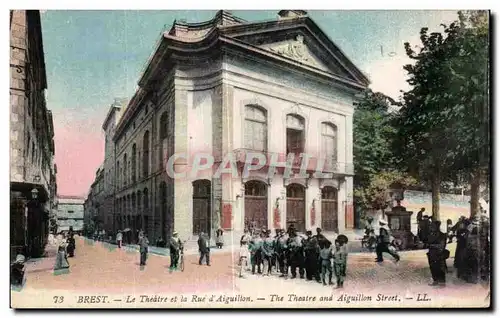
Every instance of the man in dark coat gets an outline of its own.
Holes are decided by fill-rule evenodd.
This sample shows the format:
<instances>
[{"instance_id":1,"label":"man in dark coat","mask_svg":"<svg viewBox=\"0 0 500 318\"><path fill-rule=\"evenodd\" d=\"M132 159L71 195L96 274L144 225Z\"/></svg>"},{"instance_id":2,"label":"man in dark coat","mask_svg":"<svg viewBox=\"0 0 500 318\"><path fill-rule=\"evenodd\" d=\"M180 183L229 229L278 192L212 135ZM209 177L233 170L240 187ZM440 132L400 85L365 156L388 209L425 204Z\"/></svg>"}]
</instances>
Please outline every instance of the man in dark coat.
<instances>
[{"instance_id":1,"label":"man in dark coat","mask_svg":"<svg viewBox=\"0 0 500 318\"><path fill-rule=\"evenodd\" d=\"M139 235L139 239L138 243L140 248L140 265L142 266L146 265L146 263L148 251L149 240L147 238L141 231Z\"/></svg>"},{"instance_id":2,"label":"man in dark coat","mask_svg":"<svg viewBox=\"0 0 500 318\"><path fill-rule=\"evenodd\" d=\"M446 234L441 232L440 229L441 221L432 221L431 227L429 235L428 242L429 249L427 255L430 269L433 281L430 285L433 286L444 286L446 283L446 256L445 254L447 237Z\"/></svg>"},{"instance_id":3,"label":"man in dark coat","mask_svg":"<svg viewBox=\"0 0 500 318\"><path fill-rule=\"evenodd\" d=\"M289 233L289 238L287 243L288 247L288 260L287 260L290 265L291 274L291 278L296 278L297 273L296 271L298 267L300 278L304 278L304 264L303 245L302 238L297 235L294 228L290 228Z\"/></svg>"},{"instance_id":4,"label":"man in dark coat","mask_svg":"<svg viewBox=\"0 0 500 318\"><path fill-rule=\"evenodd\" d=\"M280 277L284 277L288 275L287 254L288 247L287 243L288 239L288 235L285 233L284 229L280 229L279 235L276 242L276 250L278 261L279 270L281 274Z\"/></svg>"},{"instance_id":5,"label":"man in dark coat","mask_svg":"<svg viewBox=\"0 0 500 318\"><path fill-rule=\"evenodd\" d=\"M461 279L465 279L465 262L466 244L468 233L468 223L465 217L461 216L456 224L451 229L455 234L457 242L454 259L454 266L457 270L457 277Z\"/></svg>"},{"instance_id":6,"label":"man in dark coat","mask_svg":"<svg viewBox=\"0 0 500 318\"><path fill-rule=\"evenodd\" d=\"M170 270L175 270L176 268L177 270L180 253L180 249L182 245L178 237L178 233L174 231L170 240L169 246L170 250L170 255L171 261Z\"/></svg>"},{"instance_id":7,"label":"man in dark coat","mask_svg":"<svg viewBox=\"0 0 500 318\"><path fill-rule=\"evenodd\" d=\"M389 229L385 220L379 220L380 228L376 250L377 257L376 262L380 263L384 261L383 257L383 253L388 253L393 256L396 262L398 262L400 258L398 254L394 251L389 248L391 241L391 234Z\"/></svg>"},{"instance_id":8,"label":"man in dark coat","mask_svg":"<svg viewBox=\"0 0 500 318\"><path fill-rule=\"evenodd\" d=\"M319 247L318 242L316 237L312 236L312 231L306 231L307 239L305 242L304 253L305 251L305 263L306 279L310 281L314 278L319 278L318 271Z\"/></svg>"},{"instance_id":9,"label":"man in dark coat","mask_svg":"<svg viewBox=\"0 0 500 318\"><path fill-rule=\"evenodd\" d=\"M199 261L199 265L203 265L202 264L204 258L206 261L206 265L210 267L210 249L207 238L203 232L201 232L199 236L198 243L199 250L200 256Z\"/></svg>"},{"instance_id":10,"label":"man in dark coat","mask_svg":"<svg viewBox=\"0 0 500 318\"><path fill-rule=\"evenodd\" d=\"M427 243L430 230L431 221L427 215L424 215L420 223L419 222L420 232L420 236L419 238L422 243L424 243L424 248L427 248Z\"/></svg>"}]
</instances>

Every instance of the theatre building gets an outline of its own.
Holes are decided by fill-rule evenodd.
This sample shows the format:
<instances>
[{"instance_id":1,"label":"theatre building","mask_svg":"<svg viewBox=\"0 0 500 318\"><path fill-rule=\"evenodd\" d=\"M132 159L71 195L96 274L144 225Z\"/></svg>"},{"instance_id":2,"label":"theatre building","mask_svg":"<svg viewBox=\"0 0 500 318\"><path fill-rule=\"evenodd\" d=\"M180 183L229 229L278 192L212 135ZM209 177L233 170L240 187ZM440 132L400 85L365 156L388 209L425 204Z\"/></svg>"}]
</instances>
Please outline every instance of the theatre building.
<instances>
[{"instance_id":1,"label":"theatre building","mask_svg":"<svg viewBox=\"0 0 500 318\"><path fill-rule=\"evenodd\" d=\"M122 228L133 222L147 231L150 238L168 237L175 228L184 239L191 239L201 231L212 234L219 226L239 235L246 226L273 228L284 227L293 222L300 231L321 227L326 231L342 232L353 227L353 137L352 126L355 96L367 87L370 82L304 11L281 10L276 20L255 23L244 21L225 11L219 11L212 20L201 23L175 22L170 31L164 34L139 81L139 88L123 112L113 137L116 147L116 172L115 221ZM304 176L296 173L286 176L283 169L278 169L270 177L267 166L246 176L241 173L247 154L255 152L284 161L289 153L297 154L292 166L296 172L303 162L298 154L304 153L311 157ZM224 175L215 179L210 168L193 176L189 172L192 158L200 153L213 154L216 167L230 154L234 160L238 176ZM166 174L167 158L173 154L188 154L188 158L177 158L174 163L175 172L188 172L185 178L171 178ZM329 173L329 178L318 178L314 171Z\"/></svg>"}]
</instances>

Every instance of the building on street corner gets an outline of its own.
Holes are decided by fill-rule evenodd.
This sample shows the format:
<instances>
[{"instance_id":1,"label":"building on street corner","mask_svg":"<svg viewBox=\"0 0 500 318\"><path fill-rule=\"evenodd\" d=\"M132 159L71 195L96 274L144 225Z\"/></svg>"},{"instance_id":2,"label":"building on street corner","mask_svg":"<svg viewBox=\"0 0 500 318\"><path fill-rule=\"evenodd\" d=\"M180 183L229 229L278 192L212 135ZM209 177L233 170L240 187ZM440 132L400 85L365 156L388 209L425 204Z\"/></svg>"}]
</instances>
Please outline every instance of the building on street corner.
<instances>
[{"instance_id":1,"label":"building on street corner","mask_svg":"<svg viewBox=\"0 0 500 318\"><path fill-rule=\"evenodd\" d=\"M42 35L41 29L40 14L39 10L13 10L10 14L10 103L11 110L10 125L10 181L11 257L15 257L18 252L30 257L37 257L43 254L48 235L49 225L49 215L56 207L56 175L57 169L53 159L55 154L53 120L51 111L46 108L45 93L47 86Z\"/></svg>"},{"instance_id":2,"label":"building on street corner","mask_svg":"<svg viewBox=\"0 0 500 318\"><path fill-rule=\"evenodd\" d=\"M211 235L220 227L238 234L250 226L272 228L285 227L293 222L300 231L321 226L327 232L343 232L354 227L353 204L353 140L352 123L356 96L368 86L369 80L323 32L305 11L281 10L276 20L251 23L243 20L226 11L219 11L212 20L199 23L175 22L171 29L163 34L138 83L139 87L127 105L112 106L103 127L106 133L106 157L104 162L105 192L113 196L113 209L107 208L105 213L112 216L113 230L131 228L134 234L138 228L144 229L152 241L170 236L174 229L182 238L192 240L202 231ZM216 168L229 156L233 158L238 177L224 175L220 178L214 177L211 168L176 180L167 174L167 159L174 154L185 154L187 158L178 158L173 165L174 171L181 172L191 167L190 161L199 153L211 154ZM253 153L284 162L289 154L294 154L293 173L287 177L279 168L270 176L268 164L244 176L243 169L247 156ZM297 173L303 163L300 154L306 154L310 157L305 176ZM328 178L317 178L316 171L330 174Z\"/></svg>"}]
</instances>

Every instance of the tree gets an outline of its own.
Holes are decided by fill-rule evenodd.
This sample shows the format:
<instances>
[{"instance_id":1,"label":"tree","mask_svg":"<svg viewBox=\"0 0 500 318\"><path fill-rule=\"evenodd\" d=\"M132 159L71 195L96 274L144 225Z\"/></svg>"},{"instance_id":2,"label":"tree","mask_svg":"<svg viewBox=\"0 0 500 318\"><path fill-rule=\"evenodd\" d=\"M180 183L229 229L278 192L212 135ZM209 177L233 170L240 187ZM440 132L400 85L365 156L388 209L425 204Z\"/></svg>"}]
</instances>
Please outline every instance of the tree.
<instances>
[{"instance_id":1,"label":"tree","mask_svg":"<svg viewBox=\"0 0 500 318\"><path fill-rule=\"evenodd\" d=\"M356 105L356 109L353 118L353 130L354 134L353 141L353 150L355 173L356 178L355 182L357 186L361 187L369 184L370 176L386 169L394 168L394 160L391 148L391 138L395 131L390 120L391 116L388 110L390 105L395 103L392 99L381 93L375 93L370 90L366 90Z\"/></svg>"},{"instance_id":2,"label":"tree","mask_svg":"<svg viewBox=\"0 0 500 318\"><path fill-rule=\"evenodd\" d=\"M414 180L396 169L397 158L393 157L392 140L396 132L392 124L392 115L388 107L399 105L392 99L384 94L366 90L356 105L353 121L354 143L353 147L355 172L354 193L357 205L364 210L381 210L387 207L388 200L387 196L391 185L397 182L409 186L414 184Z\"/></svg>"},{"instance_id":3,"label":"tree","mask_svg":"<svg viewBox=\"0 0 500 318\"><path fill-rule=\"evenodd\" d=\"M409 76L408 82L411 86L411 90L403 94L403 105L395 119L397 130L394 146L401 159L400 164L406 167L411 174L425 180L430 181L432 192L432 214L434 219L440 220L439 210L440 192L441 182L449 177L456 159L455 152L458 138L455 133L455 128L449 117L454 106L448 103L448 95L453 94L451 79L452 75L448 62L456 53L449 49L449 42L454 40L449 34L450 28L445 27L445 35L438 32L428 34L428 28L422 28L420 34L422 45L418 53L411 48L409 43L404 43L407 56L416 61L414 65L410 64L403 66Z\"/></svg>"},{"instance_id":4,"label":"tree","mask_svg":"<svg viewBox=\"0 0 500 318\"><path fill-rule=\"evenodd\" d=\"M450 114L450 122L454 123L456 133L459 137L457 146L455 150L456 158L454 168L469 177L471 192L471 216L476 215L479 211L480 186L487 181L486 177L489 171L490 145L489 129L490 125L489 105L489 20L488 11L460 11L459 16L459 22L451 25L448 31L453 41L449 41L449 50L456 54L447 62L452 76L450 80L453 94L447 95L448 104L453 106L453 110Z\"/></svg>"}]
</instances>

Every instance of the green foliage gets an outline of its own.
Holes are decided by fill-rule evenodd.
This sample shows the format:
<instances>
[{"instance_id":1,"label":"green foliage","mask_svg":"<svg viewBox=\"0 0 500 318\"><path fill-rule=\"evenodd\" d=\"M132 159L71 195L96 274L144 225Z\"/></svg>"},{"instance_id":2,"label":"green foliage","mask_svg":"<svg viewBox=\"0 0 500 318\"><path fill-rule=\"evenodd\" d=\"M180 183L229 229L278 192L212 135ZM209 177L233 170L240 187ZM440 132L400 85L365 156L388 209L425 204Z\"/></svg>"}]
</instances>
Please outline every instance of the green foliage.
<instances>
[{"instance_id":1,"label":"green foliage","mask_svg":"<svg viewBox=\"0 0 500 318\"><path fill-rule=\"evenodd\" d=\"M389 194L389 190L393 187L397 186L398 187L407 188L417 183L415 179L404 173L397 171L383 171L371 176L369 183L366 187L361 188L357 188L353 191L355 196L364 209L373 210L378 210L385 209L390 201Z\"/></svg>"},{"instance_id":2,"label":"green foliage","mask_svg":"<svg viewBox=\"0 0 500 318\"><path fill-rule=\"evenodd\" d=\"M415 184L415 180L394 168L399 158L394 158L392 147L392 140L396 133L389 107L399 105L395 101L381 93L375 93L368 89L363 95L356 106L353 120L354 142L353 150L354 154L355 180L354 196L360 211L369 210L380 210L387 206L389 190L396 182L405 187Z\"/></svg>"},{"instance_id":3,"label":"green foliage","mask_svg":"<svg viewBox=\"0 0 500 318\"><path fill-rule=\"evenodd\" d=\"M355 184L358 187L366 186L369 182L371 176L385 169L391 169L394 164L390 141L395 132L394 128L391 124L391 116L388 110L389 106L396 103L392 99L380 93L375 93L368 89L363 95L356 106L356 110L353 117L353 125L354 141L353 150L355 173L356 177Z\"/></svg>"},{"instance_id":4,"label":"green foliage","mask_svg":"<svg viewBox=\"0 0 500 318\"><path fill-rule=\"evenodd\" d=\"M394 121L397 133L393 141L394 148L401 159L400 164L421 179L432 181L433 194L433 213L439 213L438 196L441 181L448 180L457 182L458 177L474 172L474 176L481 176L477 169L489 165L489 148L488 69L489 52L488 12L474 11L472 12L459 12L459 20L447 26L443 25L444 33L429 33L427 28L422 28L420 33L421 49L417 52L412 49L409 44L405 43L406 54L415 61L415 65L405 65L404 69L408 72L411 89L403 95L404 104Z\"/></svg>"}]
</instances>

